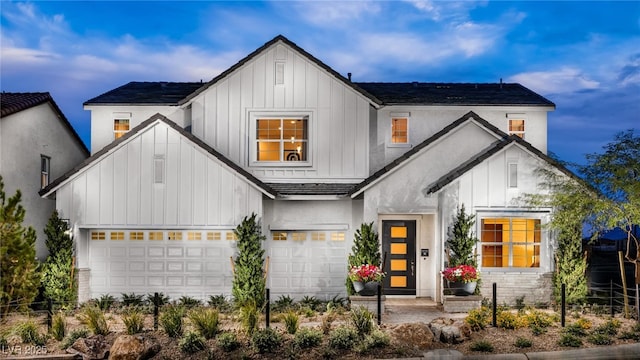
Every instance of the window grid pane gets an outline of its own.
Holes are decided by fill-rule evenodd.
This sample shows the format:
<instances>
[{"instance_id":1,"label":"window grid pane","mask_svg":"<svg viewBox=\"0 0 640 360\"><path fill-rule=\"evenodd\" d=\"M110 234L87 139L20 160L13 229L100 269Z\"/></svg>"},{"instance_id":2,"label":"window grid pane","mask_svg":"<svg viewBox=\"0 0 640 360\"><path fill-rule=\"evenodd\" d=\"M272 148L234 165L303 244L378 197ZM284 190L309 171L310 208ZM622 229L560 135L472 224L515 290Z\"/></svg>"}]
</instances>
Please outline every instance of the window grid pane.
<instances>
[{"instance_id":1,"label":"window grid pane","mask_svg":"<svg viewBox=\"0 0 640 360\"><path fill-rule=\"evenodd\" d=\"M278 119L257 119L256 130L256 155L257 161L285 162L307 161L308 137L308 120L300 118L282 118Z\"/></svg>"},{"instance_id":2,"label":"window grid pane","mask_svg":"<svg viewBox=\"0 0 640 360\"><path fill-rule=\"evenodd\" d=\"M495 218L493 219L483 219L481 223L481 236L482 250L481 263L485 267L539 268L540 264L541 219L511 218Z\"/></svg>"},{"instance_id":3,"label":"window grid pane","mask_svg":"<svg viewBox=\"0 0 640 360\"><path fill-rule=\"evenodd\" d=\"M393 118L392 121L391 139L392 143L408 143L408 118Z\"/></svg>"}]
</instances>

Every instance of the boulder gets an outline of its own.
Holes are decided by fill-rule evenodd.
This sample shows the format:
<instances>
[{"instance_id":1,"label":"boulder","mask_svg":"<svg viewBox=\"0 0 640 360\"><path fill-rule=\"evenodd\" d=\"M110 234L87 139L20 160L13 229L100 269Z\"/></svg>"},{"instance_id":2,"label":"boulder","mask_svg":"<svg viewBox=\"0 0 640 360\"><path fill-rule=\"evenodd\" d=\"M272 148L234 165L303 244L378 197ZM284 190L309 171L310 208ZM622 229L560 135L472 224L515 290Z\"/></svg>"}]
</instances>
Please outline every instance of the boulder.
<instances>
[{"instance_id":1,"label":"boulder","mask_svg":"<svg viewBox=\"0 0 640 360\"><path fill-rule=\"evenodd\" d=\"M113 345L110 350L109 360L144 360L149 359L155 355L160 351L161 347L155 340L141 335L122 335L117 337Z\"/></svg>"},{"instance_id":2,"label":"boulder","mask_svg":"<svg viewBox=\"0 0 640 360\"><path fill-rule=\"evenodd\" d=\"M456 344L464 341L469 338L471 334L471 330L468 324L467 324L461 319L456 320L445 318L436 318L429 325L430 330L433 332L435 339L444 343Z\"/></svg>"},{"instance_id":3,"label":"boulder","mask_svg":"<svg viewBox=\"0 0 640 360\"><path fill-rule=\"evenodd\" d=\"M75 341L67 350L68 353L74 354L82 356L82 360L101 360L106 358L110 347L108 342L103 335L96 335L86 338L81 338Z\"/></svg>"},{"instance_id":4,"label":"boulder","mask_svg":"<svg viewBox=\"0 0 640 360\"><path fill-rule=\"evenodd\" d=\"M404 323L396 326L390 329L392 333L393 338L399 342L410 346L416 349L422 350L431 349L434 341L434 335L429 328L427 324L423 323Z\"/></svg>"}]
</instances>

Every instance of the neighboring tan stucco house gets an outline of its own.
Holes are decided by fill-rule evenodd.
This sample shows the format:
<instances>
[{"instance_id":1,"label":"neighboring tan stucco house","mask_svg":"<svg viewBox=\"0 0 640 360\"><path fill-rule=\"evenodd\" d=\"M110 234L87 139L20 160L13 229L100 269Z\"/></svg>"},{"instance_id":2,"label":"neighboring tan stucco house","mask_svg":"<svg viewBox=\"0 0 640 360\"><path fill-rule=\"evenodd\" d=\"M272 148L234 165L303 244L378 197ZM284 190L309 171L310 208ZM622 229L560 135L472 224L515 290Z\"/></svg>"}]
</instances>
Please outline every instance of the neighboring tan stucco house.
<instances>
[{"instance_id":1,"label":"neighboring tan stucco house","mask_svg":"<svg viewBox=\"0 0 640 360\"><path fill-rule=\"evenodd\" d=\"M81 301L104 294L163 292L173 297L186 295L203 298L213 294L230 294L232 278L230 258L235 252L233 230L245 216L256 213L261 219L269 265L267 283L273 295L314 295L324 299L345 294L346 262L355 232L362 223L375 222L386 258L384 293L442 299L443 286L440 272L445 264L444 242L457 207L462 204L477 217L478 251L485 295L494 281L500 283L500 302L524 295L527 301L549 301L555 240L543 225L549 221L550 209L526 209L514 202L520 194L540 192L534 169L547 164L571 175L547 157L547 113L556 109L553 103L519 84L391 83L356 83L338 73L284 37L277 36L208 83L131 82L85 102L92 119L92 156L72 172L67 173L41 192L44 197L56 196L57 209L72 221L77 246Z\"/></svg>"},{"instance_id":2,"label":"neighboring tan stucco house","mask_svg":"<svg viewBox=\"0 0 640 360\"><path fill-rule=\"evenodd\" d=\"M88 150L48 92L24 93L2 92L0 96L1 113L0 120L0 174L3 180L7 197L15 195L16 190L20 190L22 195L22 205L26 210L24 225L33 227L37 234L36 251L37 256L42 262L48 254L45 244L44 228L56 207L55 200L41 197L38 192L52 181L71 169L89 156Z\"/></svg>"}]
</instances>

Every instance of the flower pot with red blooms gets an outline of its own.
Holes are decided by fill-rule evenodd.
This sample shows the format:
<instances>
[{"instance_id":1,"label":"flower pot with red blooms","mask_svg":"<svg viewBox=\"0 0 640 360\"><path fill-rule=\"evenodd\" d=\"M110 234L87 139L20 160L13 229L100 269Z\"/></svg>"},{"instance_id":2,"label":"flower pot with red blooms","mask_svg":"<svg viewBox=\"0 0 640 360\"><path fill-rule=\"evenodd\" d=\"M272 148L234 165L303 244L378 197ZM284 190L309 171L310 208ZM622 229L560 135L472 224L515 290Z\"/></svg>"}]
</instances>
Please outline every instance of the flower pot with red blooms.
<instances>
[{"instance_id":1,"label":"flower pot with red blooms","mask_svg":"<svg viewBox=\"0 0 640 360\"><path fill-rule=\"evenodd\" d=\"M376 294L379 283L381 282L385 274L378 266L370 264L365 264L358 266L353 266L349 272L349 278L352 282L355 290L360 296L372 296Z\"/></svg>"},{"instance_id":2,"label":"flower pot with red blooms","mask_svg":"<svg viewBox=\"0 0 640 360\"><path fill-rule=\"evenodd\" d=\"M460 266L450 267L442 271L443 277L448 281L450 289L453 295L465 296L472 295L475 291L480 274L476 268L470 265L458 265Z\"/></svg>"}]
</instances>

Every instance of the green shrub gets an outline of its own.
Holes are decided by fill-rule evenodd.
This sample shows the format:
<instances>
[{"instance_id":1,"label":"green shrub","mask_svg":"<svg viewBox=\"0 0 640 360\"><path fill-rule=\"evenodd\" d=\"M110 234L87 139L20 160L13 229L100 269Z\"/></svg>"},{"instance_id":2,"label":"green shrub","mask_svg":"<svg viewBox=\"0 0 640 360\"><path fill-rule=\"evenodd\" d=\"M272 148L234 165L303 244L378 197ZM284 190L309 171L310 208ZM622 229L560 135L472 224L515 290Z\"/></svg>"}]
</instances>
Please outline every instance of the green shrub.
<instances>
[{"instance_id":1,"label":"green shrub","mask_svg":"<svg viewBox=\"0 0 640 360\"><path fill-rule=\"evenodd\" d=\"M543 334L547 332L547 327L543 327L539 325L534 324L529 326L531 330L533 335L538 336Z\"/></svg>"},{"instance_id":2,"label":"green shrub","mask_svg":"<svg viewBox=\"0 0 640 360\"><path fill-rule=\"evenodd\" d=\"M493 352L494 348L490 341L483 340L480 340L473 342L470 347L470 350L480 352Z\"/></svg>"},{"instance_id":3,"label":"green shrub","mask_svg":"<svg viewBox=\"0 0 640 360\"><path fill-rule=\"evenodd\" d=\"M102 310L96 306L90 306L92 305L84 307L78 317L81 323L85 324L94 335L107 335L109 332L109 328L106 319Z\"/></svg>"},{"instance_id":4,"label":"green shrub","mask_svg":"<svg viewBox=\"0 0 640 360\"><path fill-rule=\"evenodd\" d=\"M582 340L577 336L573 334L569 333L562 333L560 338L558 342L559 345L569 347L581 347L582 345Z\"/></svg>"},{"instance_id":5,"label":"green shrub","mask_svg":"<svg viewBox=\"0 0 640 360\"><path fill-rule=\"evenodd\" d=\"M246 216L233 232L237 240L235 243L237 256L234 262L233 282L232 283L232 295L235 302L240 308L250 302L254 303L256 308L261 308L265 305L266 279L264 275L264 255L265 251L262 247L262 243L266 238L262 233L262 227L257 218L257 214L254 213L250 216Z\"/></svg>"},{"instance_id":6,"label":"green shrub","mask_svg":"<svg viewBox=\"0 0 640 360\"><path fill-rule=\"evenodd\" d=\"M373 328L374 324L374 318L373 314L368 309L363 306L359 306L351 309L351 315L350 319L351 323L355 328L359 334L363 337L371 332Z\"/></svg>"},{"instance_id":7,"label":"green shrub","mask_svg":"<svg viewBox=\"0 0 640 360\"><path fill-rule=\"evenodd\" d=\"M546 313L538 310L530 310L524 314L524 318L526 322L530 328L534 326L545 328L550 326L556 321L555 316Z\"/></svg>"},{"instance_id":8,"label":"green shrub","mask_svg":"<svg viewBox=\"0 0 640 360\"><path fill-rule=\"evenodd\" d=\"M187 309L191 309L198 306L202 305L201 301L195 298L188 296L182 296L178 301L178 303Z\"/></svg>"},{"instance_id":9,"label":"green shrub","mask_svg":"<svg viewBox=\"0 0 640 360\"><path fill-rule=\"evenodd\" d=\"M164 293L160 292L158 293L148 294L147 296L147 300L150 304L158 307L162 307L170 302L170 298L169 297L164 295Z\"/></svg>"},{"instance_id":10,"label":"green shrub","mask_svg":"<svg viewBox=\"0 0 640 360\"><path fill-rule=\"evenodd\" d=\"M220 347L223 351L228 352L235 350L240 347L240 343L237 338L236 334L232 332L222 332L217 338L217 342Z\"/></svg>"},{"instance_id":11,"label":"green shrub","mask_svg":"<svg viewBox=\"0 0 640 360\"><path fill-rule=\"evenodd\" d=\"M121 319L124 324L128 335L133 335L142 332L144 328L144 315L139 308L135 307L127 307L121 317Z\"/></svg>"},{"instance_id":12,"label":"green shrub","mask_svg":"<svg viewBox=\"0 0 640 360\"><path fill-rule=\"evenodd\" d=\"M205 349L206 348L205 339L200 335L194 332L189 331L179 340L178 344L181 350L182 351L189 354L192 354Z\"/></svg>"},{"instance_id":13,"label":"green shrub","mask_svg":"<svg viewBox=\"0 0 640 360\"><path fill-rule=\"evenodd\" d=\"M185 310L182 306L176 305L168 305L160 315L159 320L160 325L169 337L176 338L181 337L183 333L183 318L185 315Z\"/></svg>"},{"instance_id":14,"label":"green shrub","mask_svg":"<svg viewBox=\"0 0 640 360\"><path fill-rule=\"evenodd\" d=\"M209 298L208 302L209 306L210 306L216 309L220 312L223 313L227 312L231 310L232 306L229 300L226 298L224 294L219 294L221 295L211 295Z\"/></svg>"},{"instance_id":15,"label":"green shrub","mask_svg":"<svg viewBox=\"0 0 640 360\"><path fill-rule=\"evenodd\" d=\"M378 329L376 329L366 336L363 341L361 346L358 348L358 352L364 353L377 348L383 348L389 345L391 341L389 335Z\"/></svg>"},{"instance_id":16,"label":"green shrub","mask_svg":"<svg viewBox=\"0 0 640 360\"><path fill-rule=\"evenodd\" d=\"M137 295L134 293L127 294L122 292L121 297L121 301L123 306L143 306L145 301L144 300L145 295L143 294Z\"/></svg>"},{"instance_id":17,"label":"green shrub","mask_svg":"<svg viewBox=\"0 0 640 360\"><path fill-rule=\"evenodd\" d=\"M585 330L591 329L592 325L592 323L590 320L583 318L579 318L572 324L579 327L580 327Z\"/></svg>"},{"instance_id":18,"label":"green shrub","mask_svg":"<svg viewBox=\"0 0 640 360\"><path fill-rule=\"evenodd\" d=\"M78 329L72 330L63 340L61 344L61 349L66 349L70 347L77 340L81 338L87 338L89 335L89 331L85 328L80 328Z\"/></svg>"},{"instance_id":19,"label":"green shrub","mask_svg":"<svg viewBox=\"0 0 640 360\"><path fill-rule=\"evenodd\" d=\"M333 330L329 335L329 347L336 349L348 349L352 348L357 341L359 341L359 336L355 329L343 325Z\"/></svg>"},{"instance_id":20,"label":"green shrub","mask_svg":"<svg viewBox=\"0 0 640 360\"><path fill-rule=\"evenodd\" d=\"M58 312L52 316L52 324L50 333L52 337L58 341L62 341L66 334L66 320L65 316L63 312Z\"/></svg>"},{"instance_id":21,"label":"green shrub","mask_svg":"<svg viewBox=\"0 0 640 360\"><path fill-rule=\"evenodd\" d=\"M617 335L618 332L621 326L621 322L619 320L615 319L609 319L608 321L600 325L593 329L593 333L608 335L613 336Z\"/></svg>"},{"instance_id":22,"label":"green shrub","mask_svg":"<svg viewBox=\"0 0 640 360\"><path fill-rule=\"evenodd\" d=\"M259 317L259 313L255 302L247 301L240 309L240 318L242 326L246 333L250 335L256 330Z\"/></svg>"},{"instance_id":23,"label":"green shrub","mask_svg":"<svg viewBox=\"0 0 640 360\"><path fill-rule=\"evenodd\" d=\"M279 347L282 343L282 336L273 329L271 328L266 328L257 330L252 334L251 339L251 343L253 347L258 353L262 354L267 353L271 353Z\"/></svg>"},{"instance_id":24,"label":"green shrub","mask_svg":"<svg viewBox=\"0 0 640 360\"><path fill-rule=\"evenodd\" d=\"M338 293L331 299L327 302L326 309L328 311L336 311L339 313L345 310L347 306L348 301L346 298L340 297Z\"/></svg>"},{"instance_id":25,"label":"green shrub","mask_svg":"<svg viewBox=\"0 0 640 360\"><path fill-rule=\"evenodd\" d=\"M323 334L327 335L330 333L332 324L336 317L335 313L331 312L330 312L324 315L321 323L321 327Z\"/></svg>"},{"instance_id":26,"label":"green shrub","mask_svg":"<svg viewBox=\"0 0 640 360\"><path fill-rule=\"evenodd\" d=\"M112 306L115 302L115 298L112 296L108 294L103 294L101 297L96 300L95 301L100 310L104 311L108 311Z\"/></svg>"},{"instance_id":27,"label":"green shrub","mask_svg":"<svg viewBox=\"0 0 640 360\"><path fill-rule=\"evenodd\" d=\"M295 312L290 310L290 311L285 314L284 316L284 320L285 326L287 333L291 334L295 334L298 329L299 323L299 317Z\"/></svg>"},{"instance_id":28,"label":"green shrub","mask_svg":"<svg viewBox=\"0 0 640 360\"><path fill-rule=\"evenodd\" d=\"M296 347L303 349L315 347L321 344L323 337L323 333L319 330L303 327L296 332L294 338L293 342Z\"/></svg>"},{"instance_id":29,"label":"green shrub","mask_svg":"<svg viewBox=\"0 0 640 360\"><path fill-rule=\"evenodd\" d=\"M313 296L305 296L299 301L299 305L302 307L307 307L312 310L315 311L321 311L323 302Z\"/></svg>"},{"instance_id":30,"label":"green shrub","mask_svg":"<svg viewBox=\"0 0 640 360\"><path fill-rule=\"evenodd\" d=\"M514 345L519 348L528 348L532 346L533 344L531 340L526 338L520 337L518 337L515 342Z\"/></svg>"},{"instance_id":31,"label":"green shrub","mask_svg":"<svg viewBox=\"0 0 640 360\"><path fill-rule=\"evenodd\" d=\"M588 341L596 345L608 345L612 344L613 340L612 340L611 336L605 333L599 333L595 332L588 336Z\"/></svg>"},{"instance_id":32,"label":"green shrub","mask_svg":"<svg viewBox=\"0 0 640 360\"><path fill-rule=\"evenodd\" d=\"M478 309L473 309L470 311L464 321L470 326L473 331L479 331L486 328L490 322L491 311L489 307L486 306L482 306Z\"/></svg>"},{"instance_id":33,"label":"green shrub","mask_svg":"<svg viewBox=\"0 0 640 360\"><path fill-rule=\"evenodd\" d=\"M510 329L518 329L524 325L524 321L520 319L520 317L516 314L514 314L509 311L502 311L497 314L496 319L497 325L499 328Z\"/></svg>"},{"instance_id":34,"label":"green shrub","mask_svg":"<svg viewBox=\"0 0 640 360\"><path fill-rule=\"evenodd\" d=\"M39 327L34 320L30 319L15 325L14 329L14 333L20 337L22 342L26 344L32 344L38 346L42 346L46 344L47 336L39 332Z\"/></svg>"},{"instance_id":35,"label":"green shrub","mask_svg":"<svg viewBox=\"0 0 640 360\"><path fill-rule=\"evenodd\" d=\"M215 337L219 330L219 314L218 310L210 308L197 308L189 312L189 318L196 331L207 340Z\"/></svg>"},{"instance_id":36,"label":"green shrub","mask_svg":"<svg viewBox=\"0 0 640 360\"><path fill-rule=\"evenodd\" d=\"M280 297L272 304L271 309L275 312L286 312L286 311L295 309L295 303L294 299L287 295L280 295Z\"/></svg>"},{"instance_id":37,"label":"green shrub","mask_svg":"<svg viewBox=\"0 0 640 360\"><path fill-rule=\"evenodd\" d=\"M619 339L628 340L640 341L640 332L627 331L623 331L618 337Z\"/></svg>"},{"instance_id":38,"label":"green shrub","mask_svg":"<svg viewBox=\"0 0 640 360\"><path fill-rule=\"evenodd\" d=\"M576 336L585 336L587 333L586 329L578 323L573 323L568 325L564 328L563 333Z\"/></svg>"}]
</instances>

